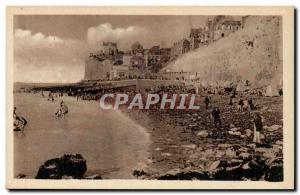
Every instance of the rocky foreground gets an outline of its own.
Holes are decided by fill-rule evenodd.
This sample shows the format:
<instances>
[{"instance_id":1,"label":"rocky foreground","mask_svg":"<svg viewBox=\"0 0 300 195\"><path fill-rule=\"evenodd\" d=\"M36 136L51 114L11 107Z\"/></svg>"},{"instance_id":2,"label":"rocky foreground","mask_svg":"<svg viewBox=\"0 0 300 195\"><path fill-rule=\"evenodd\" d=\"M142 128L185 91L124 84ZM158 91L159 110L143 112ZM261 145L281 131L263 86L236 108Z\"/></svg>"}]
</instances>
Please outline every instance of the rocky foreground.
<instances>
[{"instance_id":1,"label":"rocky foreground","mask_svg":"<svg viewBox=\"0 0 300 195\"><path fill-rule=\"evenodd\" d=\"M86 161L80 154L66 154L61 157L48 160L42 165L40 167L35 178L38 179L102 179L101 176L97 175L86 175L87 168Z\"/></svg>"},{"instance_id":2,"label":"rocky foreground","mask_svg":"<svg viewBox=\"0 0 300 195\"><path fill-rule=\"evenodd\" d=\"M150 130L151 138L153 142L150 149L151 156L146 166L136 170L133 174L138 178L147 179L180 180L190 180L194 179L207 180L250 180L283 181L283 132L282 97L275 97L271 98L261 97L254 98L254 102L258 105L255 111L259 111L263 119L264 129L262 143L257 145L253 143L253 134L252 111L237 112L228 105L229 99L217 96L213 98L212 106L207 110L202 104L202 109L196 112L188 111L161 111L155 110L147 111L129 112L130 116ZM221 113L223 126L220 130L214 127L212 119L210 118L211 110L213 106L219 106Z\"/></svg>"}]
</instances>

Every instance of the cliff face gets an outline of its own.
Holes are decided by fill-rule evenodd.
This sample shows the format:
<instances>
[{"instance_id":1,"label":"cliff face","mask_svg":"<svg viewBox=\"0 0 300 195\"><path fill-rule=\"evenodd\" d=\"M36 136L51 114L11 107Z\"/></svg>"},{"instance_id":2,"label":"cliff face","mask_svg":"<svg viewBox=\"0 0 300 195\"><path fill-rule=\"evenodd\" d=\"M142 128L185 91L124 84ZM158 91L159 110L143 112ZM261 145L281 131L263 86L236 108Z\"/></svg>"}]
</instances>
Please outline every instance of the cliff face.
<instances>
[{"instance_id":1,"label":"cliff face","mask_svg":"<svg viewBox=\"0 0 300 195\"><path fill-rule=\"evenodd\" d=\"M91 57L91 56L87 58L85 62L85 74L84 79L87 80L94 80L105 79L109 78L110 72L112 71L113 65L111 61L109 60L100 60L94 57Z\"/></svg>"},{"instance_id":2,"label":"cliff face","mask_svg":"<svg viewBox=\"0 0 300 195\"><path fill-rule=\"evenodd\" d=\"M249 80L254 86L261 86L271 84L278 84L282 78L282 17L273 16L250 16L245 19L245 27L207 46L202 47L183 55L176 60L168 64L164 69L168 69L171 71L186 71L197 72L201 79L210 82L231 81L242 81Z\"/></svg>"}]
</instances>

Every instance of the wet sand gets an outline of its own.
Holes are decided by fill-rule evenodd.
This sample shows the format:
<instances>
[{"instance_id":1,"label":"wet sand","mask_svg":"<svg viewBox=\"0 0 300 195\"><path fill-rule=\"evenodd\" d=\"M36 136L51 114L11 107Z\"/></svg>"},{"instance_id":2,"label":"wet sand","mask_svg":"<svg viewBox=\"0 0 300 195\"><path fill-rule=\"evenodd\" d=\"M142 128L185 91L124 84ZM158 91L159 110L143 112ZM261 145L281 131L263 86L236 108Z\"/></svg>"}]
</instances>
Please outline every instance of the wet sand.
<instances>
[{"instance_id":1,"label":"wet sand","mask_svg":"<svg viewBox=\"0 0 300 195\"><path fill-rule=\"evenodd\" d=\"M133 121L121 112L112 110L106 111L100 109L97 101L76 101L76 98L70 97L57 98L54 102L47 101L46 97L42 97L38 94L14 93L14 102L17 109L17 113L25 117L28 123L25 129L24 133L14 132L14 175L23 174L27 175L27 178L34 178L39 168L46 160L62 156L67 153L80 153L87 161L87 174L99 174L105 179L113 179L134 178L131 172L139 167L143 167L148 157L148 147L150 144L150 137L144 128ZM69 108L69 113L65 119L55 119L54 114L56 109L62 99Z\"/></svg>"}]
</instances>

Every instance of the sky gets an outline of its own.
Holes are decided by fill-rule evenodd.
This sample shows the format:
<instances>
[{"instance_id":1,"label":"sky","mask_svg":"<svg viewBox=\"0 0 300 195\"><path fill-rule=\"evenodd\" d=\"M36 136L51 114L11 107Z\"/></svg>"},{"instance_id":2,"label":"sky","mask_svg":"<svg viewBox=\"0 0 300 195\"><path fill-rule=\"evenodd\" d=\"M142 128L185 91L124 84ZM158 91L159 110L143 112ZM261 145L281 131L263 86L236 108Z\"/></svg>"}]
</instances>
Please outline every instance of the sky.
<instances>
[{"instance_id":1,"label":"sky","mask_svg":"<svg viewBox=\"0 0 300 195\"><path fill-rule=\"evenodd\" d=\"M84 62L88 53L100 50L103 41L110 41L117 42L119 50L128 50L134 42L139 41L146 49L156 45L163 47L171 47L173 43L188 36L190 28L197 28L203 26L210 16L124 16L120 15L108 16L91 15L87 16L81 15L16 15L14 18L14 72L16 82L36 82L49 83L59 82L63 83L68 82L76 82L83 79L84 71Z\"/></svg>"}]
</instances>

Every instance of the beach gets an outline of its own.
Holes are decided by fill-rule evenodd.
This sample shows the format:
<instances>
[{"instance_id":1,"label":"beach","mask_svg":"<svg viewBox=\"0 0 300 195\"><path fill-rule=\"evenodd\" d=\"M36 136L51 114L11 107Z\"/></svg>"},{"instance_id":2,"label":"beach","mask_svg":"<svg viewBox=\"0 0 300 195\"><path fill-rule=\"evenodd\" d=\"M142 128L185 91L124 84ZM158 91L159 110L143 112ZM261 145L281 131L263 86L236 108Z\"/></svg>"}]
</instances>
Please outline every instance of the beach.
<instances>
[{"instance_id":1,"label":"beach","mask_svg":"<svg viewBox=\"0 0 300 195\"><path fill-rule=\"evenodd\" d=\"M17 113L25 117L28 122L24 132L14 132L14 175L25 174L27 178L34 178L40 166L47 160L58 157L68 153L79 153L87 160L87 174L99 174L105 179L114 178L112 179L133 178L132 171L138 167L143 167L148 157L147 149L150 144L150 139L149 135L143 127L135 123L128 117L119 111L111 110L100 110L98 102L94 101L76 101L76 98L70 97L55 98L55 102L47 101L47 97L42 97L38 94L22 93L14 94L14 103L17 108ZM54 114L62 99L69 108L69 112L66 118L55 119Z\"/></svg>"}]
</instances>

